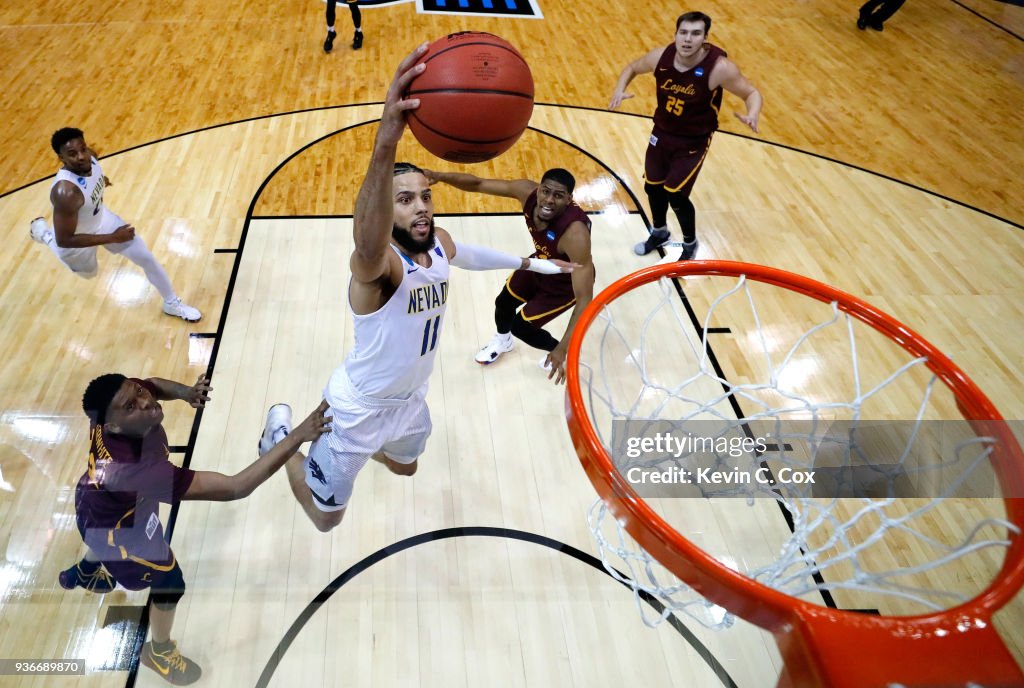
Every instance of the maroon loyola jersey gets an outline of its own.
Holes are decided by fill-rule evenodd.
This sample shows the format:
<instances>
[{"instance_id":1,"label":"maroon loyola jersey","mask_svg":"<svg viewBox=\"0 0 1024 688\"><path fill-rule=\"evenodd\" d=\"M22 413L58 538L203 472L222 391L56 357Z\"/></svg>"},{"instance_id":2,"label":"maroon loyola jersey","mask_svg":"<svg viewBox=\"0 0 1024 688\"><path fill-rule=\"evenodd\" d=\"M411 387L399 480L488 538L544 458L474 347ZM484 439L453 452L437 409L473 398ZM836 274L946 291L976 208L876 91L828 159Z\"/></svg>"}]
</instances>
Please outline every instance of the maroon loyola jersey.
<instances>
[{"instance_id":1,"label":"maroon loyola jersey","mask_svg":"<svg viewBox=\"0 0 1024 688\"><path fill-rule=\"evenodd\" d=\"M582 222L589 232L591 228L591 222L588 216L574 201L570 201L563 212L548 223L547 228L542 230L537 228L534 222L534 215L537 205L537 191L533 190L524 204L523 209L525 220L535 247L535 252L530 257L549 259L553 258L567 261L571 260L567 255L558 251L558 244L567 229L576 221Z\"/></svg>"},{"instance_id":2,"label":"maroon loyola jersey","mask_svg":"<svg viewBox=\"0 0 1024 688\"><path fill-rule=\"evenodd\" d=\"M161 424L143 438L133 438L108 432L98 425L93 425L90 430L91 441L88 468L79 481L76 490L76 506L77 524L84 541L102 561L166 562L170 559L170 550L164 539L158 511L160 502L172 504L180 501L192 483L194 471L170 464L167 437ZM155 395L156 390L147 381L135 380Z\"/></svg>"},{"instance_id":3,"label":"maroon loyola jersey","mask_svg":"<svg viewBox=\"0 0 1024 688\"><path fill-rule=\"evenodd\" d=\"M696 137L709 135L718 129L718 113L722 99L722 86L711 92L709 85L711 71L718 59L727 55L721 48L707 42L708 53L702 61L687 71L681 72L674 67L674 59L677 52L674 43L666 47L656 67L654 76L657 82L657 107L654 114L655 129L680 137Z\"/></svg>"}]
</instances>

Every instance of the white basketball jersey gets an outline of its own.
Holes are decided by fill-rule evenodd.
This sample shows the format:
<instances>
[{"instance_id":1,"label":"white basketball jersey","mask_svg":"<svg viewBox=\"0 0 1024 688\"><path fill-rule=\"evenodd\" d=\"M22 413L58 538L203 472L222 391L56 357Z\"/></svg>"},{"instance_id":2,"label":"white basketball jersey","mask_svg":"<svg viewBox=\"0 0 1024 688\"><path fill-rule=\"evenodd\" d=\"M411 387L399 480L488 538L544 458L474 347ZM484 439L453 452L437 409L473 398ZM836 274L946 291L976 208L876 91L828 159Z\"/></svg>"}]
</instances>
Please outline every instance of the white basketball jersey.
<instances>
[{"instance_id":1,"label":"white basketball jersey","mask_svg":"<svg viewBox=\"0 0 1024 688\"><path fill-rule=\"evenodd\" d=\"M432 262L429 268L417 264L392 245L392 249L401 257L405 273L395 292L383 306L373 313L365 315L353 314L355 345L341 369L336 370L328 385L328 395L337 398L343 394L345 380L338 375L345 376L356 392L371 398L406 399L427 382L432 371L446 306L449 284L449 261L440 243L436 242L429 252Z\"/></svg>"},{"instance_id":2,"label":"white basketball jersey","mask_svg":"<svg viewBox=\"0 0 1024 688\"><path fill-rule=\"evenodd\" d=\"M78 219L76 233L81 234L94 234L99 233L103 212L103 193L105 184L103 173L97 160L92 158L91 174L87 177L83 177L65 168L60 169L51 185L51 190L59 181L68 181L75 185L84 196L84 203L78 212Z\"/></svg>"}]
</instances>

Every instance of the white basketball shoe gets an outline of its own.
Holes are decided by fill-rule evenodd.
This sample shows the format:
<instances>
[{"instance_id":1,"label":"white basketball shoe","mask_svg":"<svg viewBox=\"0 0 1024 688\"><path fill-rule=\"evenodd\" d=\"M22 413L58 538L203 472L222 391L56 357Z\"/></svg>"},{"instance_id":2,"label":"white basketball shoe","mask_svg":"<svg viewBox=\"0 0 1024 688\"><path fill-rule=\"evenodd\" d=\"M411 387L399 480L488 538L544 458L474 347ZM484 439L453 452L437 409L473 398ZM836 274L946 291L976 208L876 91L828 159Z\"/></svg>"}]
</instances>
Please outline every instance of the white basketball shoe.
<instances>
[{"instance_id":1,"label":"white basketball shoe","mask_svg":"<svg viewBox=\"0 0 1024 688\"><path fill-rule=\"evenodd\" d=\"M280 403L272 405L268 411L266 423L258 444L259 455L262 456L269 452L273 447L292 431L292 409L288 404Z\"/></svg>"},{"instance_id":2,"label":"white basketball shoe","mask_svg":"<svg viewBox=\"0 0 1024 688\"><path fill-rule=\"evenodd\" d=\"M483 365L488 365L494 362L504 353L511 351L514 346L514 339L511 333L499 334L494 335L491 341L476 354L475 361Z\"/></svg>"},{"instance_id":3,"label":"white basketball shoe","mask_svg":"<svg viewBox=\"0 0 1024 688\"><path fill-rule=\"evenodd\" d=\"M180 297L176 297L171 301L164 301L163 310L165 314L181 318L189 322L198 322L202 317L201 311L183 302Z\"/></svg>"}]
</instances>

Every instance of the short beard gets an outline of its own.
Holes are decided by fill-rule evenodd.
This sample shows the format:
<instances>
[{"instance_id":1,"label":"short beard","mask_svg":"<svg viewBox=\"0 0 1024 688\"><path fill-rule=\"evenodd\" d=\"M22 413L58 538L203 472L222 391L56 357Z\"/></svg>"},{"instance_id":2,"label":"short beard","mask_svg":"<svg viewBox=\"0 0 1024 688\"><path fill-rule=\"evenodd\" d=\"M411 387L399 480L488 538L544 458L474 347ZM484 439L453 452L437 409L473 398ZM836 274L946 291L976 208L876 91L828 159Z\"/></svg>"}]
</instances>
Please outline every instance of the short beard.
<instances>
[{"instance_id":1,"label":"short beard","mask_svg":"<svg viewBox=\"0 0 1024 688\"><path fill-rule=\"evenodd\" d=\"M435 240L435 228L433 220L431 218L429 233L423 240L419 241L415 240L412 236L409 229L399 227L398 225L393 225L392 237L397 244L409 254L412 255L428 252L434 246Z\"/></svg>"}]
</instances>

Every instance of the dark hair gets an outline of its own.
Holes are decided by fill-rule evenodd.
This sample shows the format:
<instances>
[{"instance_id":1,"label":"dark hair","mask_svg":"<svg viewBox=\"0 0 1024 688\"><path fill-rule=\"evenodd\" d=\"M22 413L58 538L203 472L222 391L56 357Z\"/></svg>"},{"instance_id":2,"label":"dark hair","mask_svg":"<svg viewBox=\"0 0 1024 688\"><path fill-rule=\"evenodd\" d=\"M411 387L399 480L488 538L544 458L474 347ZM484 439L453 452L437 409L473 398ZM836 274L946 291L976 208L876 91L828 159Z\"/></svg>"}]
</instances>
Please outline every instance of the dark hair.
<instances>
[{"instance_id":1,"label":"dark hair","mask_svg":"<svg viewBox=\"0 0 1024 688\"><path fill-rule=\"evenodd\" d=\"M414 172L424 174L423 170L414 164L407 162L394 162L393 176L397 176L406 173Z\"/></svg>"},{"instance_id":2,"label":"dark hair","mask_svg":"<svg viewBox=\"0 0 1024 688\"><path fill-rule=\"evenodd\" d=\"M79 138L84 138L83 132L76 128L66 127L55 131L51 138L51 145L54 151L59 155L61 154L61 149L64 145L73 140Z\"/></svg>"},{"instance_id":3,"label":"dark hair","mask_svg":"<svg viewBox=\"0 0 1024 688\"><path fill-rule=\"evenodd\" d=\"M90 420L92 424L101 425L105 423L106 417L110 404L127 378L123 375L109 372L94 379L88 384L82 399L83 410Z\"/></svg>"},{"instance_id":4,"label":"dark hair","mask_svg":"<svg viewBox=\"0 0 1024 688\"><path fill-rule=\"evenodd\" d=\"M542 183L548 179L565 186L570 194L573 192L576 182L574 176L566 170L561 168L554 168L545 172L541 179Z\"/></svg>"},{"instance_id":5,"label":"dark hair","mask_svg":"<svg viewBox=\"0 0 1024 688\"><path fill-rule=\"evenodd\" d=\"M676 27L677 32L682 22L693 22L700 21L704 23L705 27L705 36L709 33L712 21L709 16L701 12L694 11L692 12L687 12L679 16L677 20Z\"/></svg>"}]
</instances>

